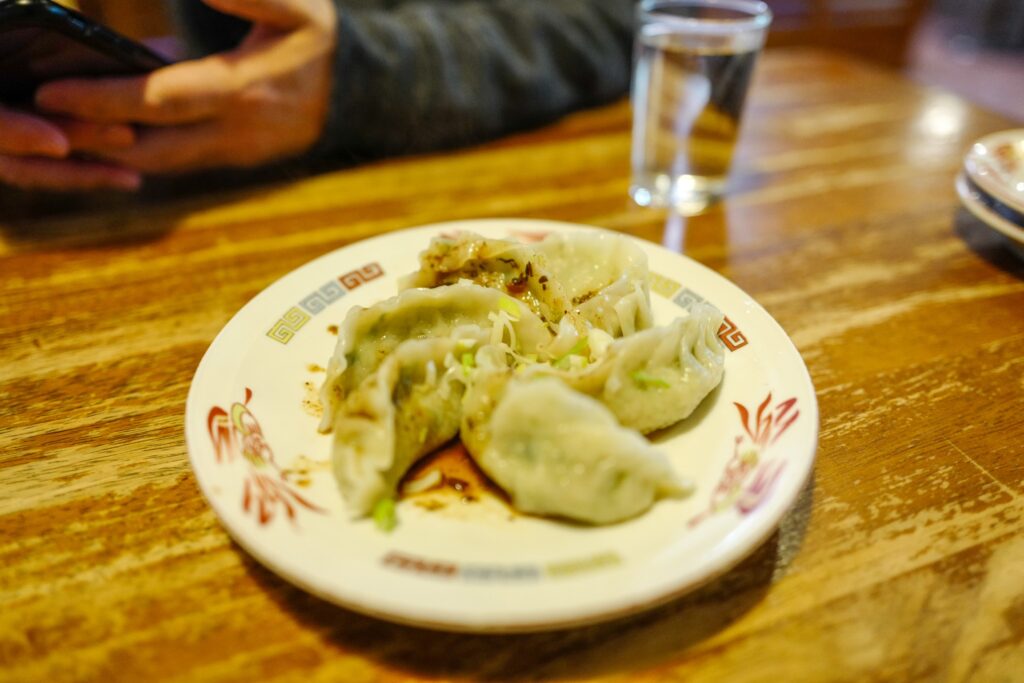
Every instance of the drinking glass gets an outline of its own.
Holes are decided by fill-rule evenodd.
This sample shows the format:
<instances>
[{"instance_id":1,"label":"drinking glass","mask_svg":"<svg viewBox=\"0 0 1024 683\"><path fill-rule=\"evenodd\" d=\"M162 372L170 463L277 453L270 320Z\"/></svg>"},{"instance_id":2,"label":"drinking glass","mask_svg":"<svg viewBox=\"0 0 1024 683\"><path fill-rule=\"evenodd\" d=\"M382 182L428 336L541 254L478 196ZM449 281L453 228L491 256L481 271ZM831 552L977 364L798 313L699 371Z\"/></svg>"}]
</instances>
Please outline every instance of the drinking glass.
<instances>
[{"instance_id":1,"label":"drinking glass","mask_svg":"<svg viewBox=\"0 0 1024 683\"><path fill-rule=\"evenodd\" d=\"M645 0L639 5L632 90L633 117L631 194L635 202L644 206L669 206L686 213L698 212L724 193L751 73L765 39L772 16L767 4L754 0Z\"/></svg>"}]
</instances>

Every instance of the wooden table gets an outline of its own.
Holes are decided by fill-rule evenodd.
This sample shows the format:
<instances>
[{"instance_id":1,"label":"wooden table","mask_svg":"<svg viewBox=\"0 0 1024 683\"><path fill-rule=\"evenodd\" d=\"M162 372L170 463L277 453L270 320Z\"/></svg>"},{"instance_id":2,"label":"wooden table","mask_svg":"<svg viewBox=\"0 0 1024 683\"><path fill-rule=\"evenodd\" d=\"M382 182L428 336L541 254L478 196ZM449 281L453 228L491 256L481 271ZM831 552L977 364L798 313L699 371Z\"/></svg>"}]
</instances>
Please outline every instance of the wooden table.
<instances>
[{"instance_id":1,"label":"wooden table","mask_svg":"<svg viewBox=\"0 0 1024 683\"><path fill-rule=\"evenodd\" d=\"M625 102L570 117L554 126L463 152L387 162L284 183L47 218L3 219L0 301L0 473L0 677L13 681L105 680L384 680L596 678L606 680L891 680L1008 681L1024 675L1024 265L958 205L952 179L971 140L1010 124L951 95L919 88L895 75L823 53L770 50L759 66L731 199L685 223L627 200L629 113ZM391 625L323 603L275 577L233 544L198 491L185 454L182 411L192 374L215 334L250 297L298 265L337 247L381 232L434 221L489 216L542 217L602 225L662 242L716 269L758 299L789 333L808 364L817 388L822 419L815 477L775 535L739 567L707 587L647 614L578 630L508 637L451 635Z\"/></svg>"}]
</instances>

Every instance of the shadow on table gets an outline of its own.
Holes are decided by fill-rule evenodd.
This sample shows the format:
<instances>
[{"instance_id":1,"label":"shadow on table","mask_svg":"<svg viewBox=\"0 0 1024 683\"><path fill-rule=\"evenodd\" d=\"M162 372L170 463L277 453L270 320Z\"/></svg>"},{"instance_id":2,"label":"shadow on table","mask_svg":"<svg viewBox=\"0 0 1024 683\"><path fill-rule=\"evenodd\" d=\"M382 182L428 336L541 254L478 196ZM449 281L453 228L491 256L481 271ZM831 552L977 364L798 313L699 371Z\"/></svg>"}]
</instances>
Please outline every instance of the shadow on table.
<instances>
[{"instance_id":1,"label":"shadow on table","mask_svg":"<svg viewBox=\"0 0 1024 683\"><path fill-rule=\"evenodd\" d=\"M1020 279L1024 279L1024 246L1015 244L1008 238L985 224L964 208L960 208L956 214L954 227L956 233L974 252L994 266Z\"/></svg>"},{"instance_id":2,"label":"shadow on table","mask_svg":"<svg viewBox=\"0 0 1024 683\"><path fill-rule=\"evenodd\" d=\"M813 498L813 476L772 536L735 568L694 592L646 612L597 625L531 634L505 635L473 635L438 632L394 624L348 611L319 599L288 584L244 554L246 570L282 608L338 649L369 658L388 668L430 678L471 678L487 680L540 680L638 671L684 659L686 652L719 633L760 603L774 581L782 577L800 548L810 516Z\"/></svg>"},{"instance_id":3,"label":"shadow on table","mask_svg":"<svg viewBox=\"0 0 1024 683\"><path fill-rule=\"evenodd\" d=\"M0 234L8 245L19 252L53 248L82 248L148 242L171 232L182 218L181 212L162 209L143 197L101 192L78 196L37 192L21 193L0 187L0 204L3 208L3 214L0 218Z\"/></svg>"},{"instance_id":4,"label":"shadow on table","mask_svg":"<svg viewBox=\"0 0 1024 683\"><path fill-rule=\"evenodd\" d=\"M290 168L239 172L219 171L172 178L150 179L141 191L135 194L103 190L77 194L23 191L0 185L0 232L7 244L19 251L53 248L82 248L139 243L156 240L173 231L186 215L231 201L240 201L255 194L268 191L272 186L304 177L310 173Z\"/></svg>"}]
</instances>

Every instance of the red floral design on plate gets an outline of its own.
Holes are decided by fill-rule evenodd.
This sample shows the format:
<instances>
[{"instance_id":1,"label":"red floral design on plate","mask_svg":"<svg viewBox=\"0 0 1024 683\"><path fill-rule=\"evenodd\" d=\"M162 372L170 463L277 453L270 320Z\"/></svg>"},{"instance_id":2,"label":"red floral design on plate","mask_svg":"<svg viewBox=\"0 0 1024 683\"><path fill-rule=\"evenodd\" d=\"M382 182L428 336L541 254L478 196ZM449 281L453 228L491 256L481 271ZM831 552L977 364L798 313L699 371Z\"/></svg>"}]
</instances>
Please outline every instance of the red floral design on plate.
<instances>
[{"instance_id":1,"label":"red floral design on plate","mask_svg":"<svg viewBox=\"0 0 1024 683\"><path fill-rule=\"evenodd\" d=\"M216 405L210 409L207 419L207 425L217 462L223 464L230 463L240 457L247 461L248 471L243 485L242 508L247 513L254 513L260 525L267 525L281 509L294 525L298 507L321 513L326 512L302 496L289 485L284 473L275 461L273 452L263 435L259 422L248 406L253 394L252 390L247 387L245 391L245 401L233 403L228 411Z\"/></svg>"},{"instance_id":2,"label":"red floral design on plate","mask_svg":"<svg viewBox=\"0 0 1024 683\"><path fill-rule=\"evenodd\" d=\"M712 494L708 508L689 520L688 526L693 527L714 514L734 506L741 515L748 515L766 501L785 467L785 461L777 459L762 460L762 454L784 434L800 415L795 397L773 404L770 391L754 413L741 403L735 403L743 431L734 438L733 454Z\"/></svg>"}]
</instances>

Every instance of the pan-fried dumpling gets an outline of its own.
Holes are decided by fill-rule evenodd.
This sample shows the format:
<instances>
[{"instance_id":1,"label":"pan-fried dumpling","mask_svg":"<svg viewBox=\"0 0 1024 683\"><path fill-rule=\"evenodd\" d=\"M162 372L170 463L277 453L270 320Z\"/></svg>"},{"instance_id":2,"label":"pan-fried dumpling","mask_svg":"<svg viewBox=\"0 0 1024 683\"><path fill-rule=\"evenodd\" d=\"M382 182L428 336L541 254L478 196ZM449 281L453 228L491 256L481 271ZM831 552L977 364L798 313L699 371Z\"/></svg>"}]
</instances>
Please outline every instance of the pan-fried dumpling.
<instances>
[{"instance_id":1,"label":"pan-fried dumpling","mask_svg":"<svg viewBox=\"0 0 1024 683\"><path fill-rule=\"evenodd\" d=\"M635 431L620 426L612 413L599 402L573 390L555 378L522 379L509 372L495 372L479 376L464 396L462 438L477 464L510 495L515 508L524 512L562 517L594 524L610 524L644 513L658 498L685 496L692 492L692 485L679 479L664 456Z\"/></svg>"},{"instance_id":2,"label":"pan-fried dumpling","mask_svg":"<svg viewBox=\"0 0 1024 683\"><path fill-rule=\"evenodd\" d=\"M454 237L439 236L432 239L427 249L419 255L420 269L400 280L400 289L415 287L434 287L464 280L504 292L524 302L539 316L548 323L555 324L569 311L569 306L558 282L551 278L543 259L532 246L508 239L486 238L471 232L462 232Z\"/></svg>"},{"instance_id":3,"label":"pan-fried dumpling","mask_svg":"<svg viewBox=\"0 0 1024 683\"><path fill-rule=\"evenodd\" d=\"M465 388L462 366L454 359L464 353L473 353L480 342L486 341L488 333L480 328L463 328L457 338L440 338L405 341L386 357L377 369L349 394L332 417L333 444L332 451L333 470L346 505L355 516L368 515L379 501L394 494L398 482L408 469L421 457L453 438L459 429L461 418L461 401Z\"/></svg>"},{"instance_id":4,"label":"pan-fried dumpling","mask_svg":"<svg viewBox=\"0 0 1024 683\"><path fill-rule=\"evenodd\" d=\"M513 240L487 238L465 231L454 238L435 237L426 250L420 254L420 269L402 280L401 287L431 287L467 279L484 286L498 289L521 300L550 325L560 324L559 337L567 349L590 328L600 329L614 336L628 335L651 326L653 320L649 296L649 276L646 255L631 239L613 233L551 234L537 244L524 245Z\"/></svg>"},{"instance_id":5,"label":"pan-fried dumpling","mask_svg":"<svg viewBox=\"0 0 1024 683\"><path fill-rule=\"evenodd\" d=\"M554 376L576 390L598 399L611 410L623 425L645 433L669 426L687 417L720 382L724 372L724 347L716 334L722 323L722 314L711 306L701 305L693 308L687 316L679 318L667 326L648 329L613 341L604 348L590 348L579 355L580 363L572 363L572 357L565 357L553 366L539 363L523 367L525 376Z\"/></svg>"},{"instance_id":6,"label":"pan-fried dumpling","mask_svg":"<svg viewBox=\"0 0 1024 683\"><path fill-rule=\"evenodd\" d=\"M538 354L551 343L552 336L545 324L522 303L495 290L469 283L460 283L433 289L411 289L368 308L356 307L350 310L340 330L335 350L328 363L326 378L319 392L325 415L319 426L322 432L330 431L332 417L339 403L380 365L383 360L404 340L449 336L456 327L467 325L494 328L502 336L501 325L508 333L507 339L519 353Z\"/></svg>"}]
</instances>

